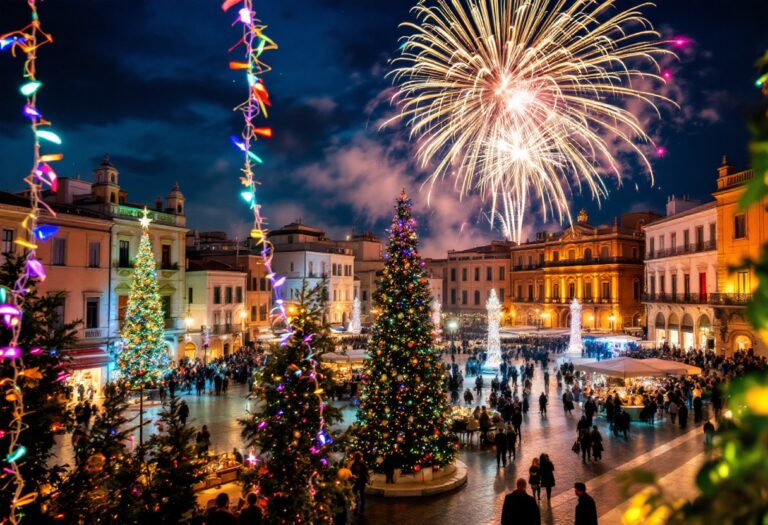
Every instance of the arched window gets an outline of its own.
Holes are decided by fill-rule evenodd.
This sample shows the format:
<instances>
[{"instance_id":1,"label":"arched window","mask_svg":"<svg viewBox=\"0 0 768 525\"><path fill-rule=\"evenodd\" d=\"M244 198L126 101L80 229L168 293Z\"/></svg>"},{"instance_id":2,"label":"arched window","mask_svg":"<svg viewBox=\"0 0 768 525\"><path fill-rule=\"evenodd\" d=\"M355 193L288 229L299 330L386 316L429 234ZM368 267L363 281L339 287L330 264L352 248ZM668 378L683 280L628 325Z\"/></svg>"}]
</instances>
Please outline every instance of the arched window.
<instances>
[{"instance_id":1,"label":"arched window","mask_svg":"<svg viewBox=\"0 0 768 525\"><path fill-rule=\"evenodd\" d=\"M110 195L110 199L111 203L116 204L116 195L113 191Z\"/></svg>"},{"instance_id":2,"label":"arched window","mask_svg":"<svg viewBox=\"0 0 768 525\"><path fill-rule=\"evenodd\" d=\"M592 259L592 251L590 248L586 248L584 252L584 259L588 261Z\"/></svg>"},{"instance_id":3,"label":"arched window","mask_svg":"<svg viewBox=\"0 0 768 525\"><path fill-rule=\"evenodd\" d=\"M183 209L181 204L178 204L177 207L177 212L178 214L182 214Z\"/></svg>"}]
</instances>

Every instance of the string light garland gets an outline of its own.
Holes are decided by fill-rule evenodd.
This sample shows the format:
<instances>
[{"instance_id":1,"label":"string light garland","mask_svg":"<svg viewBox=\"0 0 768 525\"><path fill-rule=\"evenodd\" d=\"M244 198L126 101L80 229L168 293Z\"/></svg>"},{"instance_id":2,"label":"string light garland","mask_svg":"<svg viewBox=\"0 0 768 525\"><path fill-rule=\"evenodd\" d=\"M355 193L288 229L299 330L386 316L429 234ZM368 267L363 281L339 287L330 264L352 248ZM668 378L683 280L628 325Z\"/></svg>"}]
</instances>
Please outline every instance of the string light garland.
<instances>
[{"instance_id":1,"label":"string light garland","mask_svg":"<svg viewBox=\"0 0 768 525\"><path fill-rule=\"evenodd\" d=\"M326 407L320 380L319 363L312 345L314 334L298 334L291 325L282 292L282 287L286 280L285 276L277 276L272 267L274 247L268 238L267 221L261 213L261 205L258 201L257 187L261 183L256 180L253 170L254 165L262 165L264 160L251 150L260 138L271 138L273 134L271 127L256 126L256 121L259 117L268 118L268 110L271 106L270 96L262 77L272 69L261 59L264 52L277 49L277 45L265 32L266 26L256 18L252 0L225 0L221 6L224 13L238 5L237 18L232 25L241 24L244 36L228 51L243 50L244 61L230 61L229 68L234 71L244 71L248 88L248 98L233 110L242 112L244 124L240 137L231 135L230 139L235 148L243 153L244 164L241 170L240 182L244 188L240 195L253 213L253 227L250 234L260 252L273 292L274 302L270 317L270 327L284 327L287 331L280 337L279 346L286 346L293 336L301 337L306 349L306 358L311 368L308 379L314 383L314 391L319 407L319 422L315 437L315 445L312 449L312 454L319 454L333 443L327 431L324 414ZM308 491L312 497L316 493L320 475L316 472L309 481Z\"/></svg>"},{"instance_id":2,"label":"string light garland","mask_svg":"<svg viewBox=\"0 0 768 525\"><path fill-rule=\"evenodd\" d=\"M0 437L8 439L8 451L4 458L1 477L4 491L12 486L13 496L8 514L9 523L16 525L21 519L19 508L36 500L37 493L24 493L25 485L19 465L28 450L18 442L26 426L23 420L25 414L22 384L24 378L35 380L43 376L35 369L25 369L23 357L25 350L19 347L26 290L30 280L45 280L44 265L36 257L37 242L46 242L56 234L57 227L49 225L37 225L41 210L45 210L50 216L55 217L55 213L42 199L42 192L48 190L56 192L58 185L58 176L49 164L63 159L62 153L43 153L41 141L59 146L62 142L59 135L50 129L51 122L45 120L37 105L37 94L44 86L37 76L37 52L40 47L53 41L52 36L41 29L36 0L27 0L32 21L22 29L0 35L0 51L8 51L14 58L19 54L24 54L23 83L18 90L25 99L21 114L29 119L33 140L33 164L29 174L24 178L30 198L30 210L20 224L25 234L14 241L17 246L24 250L24 269L11 290L0 294L0 318L11 333L11 338L0 350L0 358L10 363L11 375L0 380L5 400L11 403L12 419L8 429L0 429ZM40 353L40 349L29 349L30 354Z\"/></svg>"}]
</instances>

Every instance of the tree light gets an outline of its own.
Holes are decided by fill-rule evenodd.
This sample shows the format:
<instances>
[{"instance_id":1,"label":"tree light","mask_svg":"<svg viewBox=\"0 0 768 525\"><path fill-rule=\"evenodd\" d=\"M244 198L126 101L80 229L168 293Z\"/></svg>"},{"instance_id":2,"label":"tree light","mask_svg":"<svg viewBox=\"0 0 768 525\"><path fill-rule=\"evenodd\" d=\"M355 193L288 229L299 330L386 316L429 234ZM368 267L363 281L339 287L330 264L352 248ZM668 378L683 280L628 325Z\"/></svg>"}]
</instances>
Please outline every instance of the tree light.
<instances>
[{"instance_id":1,"label":"tree light","mask_svg":"<svg viewBox=\"0 0 768 525\"><path fill-rule=\"evenodd\" d=\"M30 96L37 92L42 85L42 83L38 81L32 81L21 85L20 90L21 94L25 96Z\"/></svg>"}]
</instances>

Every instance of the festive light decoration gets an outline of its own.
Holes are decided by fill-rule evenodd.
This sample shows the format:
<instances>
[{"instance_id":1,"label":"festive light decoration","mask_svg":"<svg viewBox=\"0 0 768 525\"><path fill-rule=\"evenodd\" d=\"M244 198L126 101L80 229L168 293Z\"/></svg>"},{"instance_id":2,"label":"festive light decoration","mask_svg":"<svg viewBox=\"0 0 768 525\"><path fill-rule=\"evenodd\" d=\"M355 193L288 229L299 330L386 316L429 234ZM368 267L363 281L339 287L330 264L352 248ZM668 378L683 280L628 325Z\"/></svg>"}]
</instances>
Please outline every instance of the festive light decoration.
<instances>
[{"instance_id":1,"label":"festive light decoration","mask_svg":"<svg viewBox=\"0 0 768 525\"><path fill-rule=\"evenodd\" d=\"M361 325L361 314L360 309L361 307L359 298L355 297L353 301L352 312L352 316L348 326L347 331L354 334L359 334L362 328Z\"/></svg>"},{"instance_id":2,"label":"festive light decoration","mask_svg":"<svg viewBox=\"0 0 768 525\"><path fill-rule=\"evenodd\" d=\"M442 467L454 461L456 449L451 441L447 418L448 402L444 389L445 376L433 338L434 328L430 318L431 299L423 261L417 253L416 221L412 217L410 200L404 190L397 200L396 212L391 225L389 242L384 269L374 298L380 313L376 319L369 345L370 358L365 361L364 374L368 379L363 385L360 408L357 415L360 426L356 447L363 452L368 464L380 471L388 466L401 469L405 473L415 472L425 468Z\"/></svg>"},{"instance_id":3,"label":"festive light decoration","mask_svg":"<svg viewBox=\"0 0 768 525\"><path fill-rule=\"evenodd\" d=\"M133 387L157 385L167 371L170 361L165 342L164 314L157 279L157 266L152 250L152 246L149 236L149 225L151 221L148 211L145 207L141 221L142 235L134 266L134 271L127 306L124 324L121 334L123 341L123 348L117 356L117 363L124 380Z\"/></svg>"},{"instance_id":4,"label":"festive light decoration","mask_svg":"<svg viewBox=\"0 0 768 525\"><path fill-rule=\"evenodd\" d=\"M438 334L442 331L442 307L440 303L437 298L434 298L431 304L431 317L433 325L435 329L435 333Z\"/></svg>"},{"instance_id":5,"label":"festive light decoration","mask_svg":"<svg viewBox=\"0 0 768 525\"><path fill-rule=\"evenodd\" d=\"M8 444L8 452L6 456L10 466L3 468L3 488L13 494L9 509L3 511L12 525L19 523L18 508L35 500L36 494L24 494L25 484L18 463L26 453L26 448L18 442L26 426L23 419L25 413L24 395L19 380L27 376L22 351L18 344L21 330L21 321L26 291L31 279L43 279L45 275L43 267L35 255L37 245L27 242L16 244L26 249L24 270L6 299L9 306L15 307L19 313L3 314L3 321L11 331L11 337L4 349L4 357L11 366L11 374L3 378L6 400L10 402L11 423L8 429L2 429ZM51 216L55 216L53 210L41 200L42 183L46 182L37 174L44 162L62 159L61 154L52 154L52 160L44 160L41 151L40 137L45 140L45 133L41 136L39 112L37 108L37 94L43 85L37 78L37 52L40 47L52 42L52 37L42 30L37 7L37 0L26 0L30 11L30 24L20 30L0 35L0 51L9 51L15 57L18 52L24 53L23 82L18 91L25 97L23 112L29 118L33 139L33 166L24 180L27 185L30 199L30 212L22 222L21 228L26 234L26 238L33 238L41 208L46 209ZM57 190L47 179L50 189Z\"/></svg>"},{"instance_id":6,"label":"festive light decoration","mask_svg":"<svg viewBox=\"0 0 768 525\"><path fill-rule=\"evenodd\" d=\"M320 387L322 375L319 371L319 363L312 345L313 334L295 331L288 317L282 295L282 287L286 280L285 276L277 276L272 269L272 260L274 248L267 235L267 222L261 214L261 206L258 201L257 187L259 183L256 179L253 170L254 165L260 165L264 162L252 149L260 137L267 138L272 136L272 128L258 127L254 124L259 116L268 117L267 108L271 106L268 92L261 77L271 69L262 59L262 54L266 51L277 49L275 42L264 33L266 27L255 16L252 0L225 0L221 6L224 13L236 5L241 5L235 24L241 23L243 37L229 50L241 49L245 57L244 61L230 61L229 68L235 71L244 71L248 89L248 98L234 109L242 113L244 126L240 137L231 136L230 140L236 148L244 154L240 180L244 188L241 194L253 215L253 227L250 234L262 257L272 289L274 298L270 321L272 326L285 327L286 333L279 339L281 348L288 349L299 337L305 351L301 365L310 369L301 379L309 381L313 388L311 394L316 402L311 408L312 412L307 414L316 423L315 436L327 435L325 413L327 408L322 396L324 389ZM323 487L324 476L317 472L307 478L306 492L324 519L332 515L328 503L322 499L327 492ZM271 494L265 491L265 495L280 500L283 489L276 489ZM286 391L285 386L279 383L273 390L289 395L291 390ZM319 442L313 452L320 454L326 446ZM293 496L300 499L304 496L294 491ZM327 460L323 457L320 465L327 464ZM281 515L281 519L293 519ZM269 467L262 464L260 469Z\"/></svg>"},{"instance_id":7,"label":"festive light decoration","mask_svg":"<svg viewBox=\"0 0 768 525\"><path fill-rule=\"evenodd\" d=\"M581 329L582 327L582 306L576 298L574 298L570 306L571 319L570 336L568 348L567 352L573 356L577 357L581 357L583 348Z\"/></svg>"},{"instance_id":8,"label":"festive light decoration","mask_svg":"<svg viewBox=\"0 0 768 525\"><path fill-rule=\"evenodd\" d=\"M495 374L499 371L499 366L501 362L500 331L501 311L501 305L497 296L495 289L491 289L486 305L487 315L487 357L485 367L488 371Z\"/></svg>"},{"instance_id":9,"label":"festive light decoration","mask_svg":"<svg viewBox=\"0 0 768 525\"><path fill-rule=\"evenodd\" d=\"M656 103L669 100L644 88L645 80L663 81L656 58L673 53L663 47L658 34L641 12L650 2L621 8L612 0L421 0L413 9L418 21L401 24L413 33L405 39L393 76L400 89L395 98L401 105L400 115L419 142L418 155L424 166L434 162L431 183L445 176L452 176L461 195L474 191L490 201L490 221L499 221L506 236L519 243L532 194L539 201L545 221L550 214L571 221L567 199L573 183L580 191L584 184L598 202L608 193L601 172L610 170L620 181L620 169L612 148L613 141L627 145L653 177L652 167L637 142L651 142L638 116L628 109L626 102L637 101L656 110ZM652 64L653 73L637 69L644 64Z\"/></svg>"}]
</instances>

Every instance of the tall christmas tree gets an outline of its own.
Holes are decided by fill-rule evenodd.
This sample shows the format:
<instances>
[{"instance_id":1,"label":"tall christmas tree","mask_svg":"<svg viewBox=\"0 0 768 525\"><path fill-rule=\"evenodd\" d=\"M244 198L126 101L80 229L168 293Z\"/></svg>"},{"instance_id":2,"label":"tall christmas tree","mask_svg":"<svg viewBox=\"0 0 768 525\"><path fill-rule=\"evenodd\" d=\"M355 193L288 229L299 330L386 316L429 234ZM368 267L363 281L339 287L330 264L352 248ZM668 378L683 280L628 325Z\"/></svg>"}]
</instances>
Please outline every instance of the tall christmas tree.
<instances>
[{"instance_id":1,"label":"tall christmas tree","mask_svg":"<svg viewBox=\"0 0 768 525\"><path fill-rule=\"evenodd\" d=\"M339 478L329 456L333 444L327 427L341 419L339 410L325 402L322 395L333 387L330 373L318 361L331 345L327 326L320 322L323 309L322 297L325 283L308 291L306 281L302 288L295 316L289 321L293 331L286 343L272 349L265 365L259 373L256 391L260 401L256 412L241 422L247 447L260 451L260 456L241 477L246 490L255 487L265 500L265 523L278 525L315 524L330 524L340 503L344 502L348 489L346 481Z\"/></svg>"},{"instance_id":2,"label":"tall christmas tree","mask_svg":"<svg viewBox=\"0 0 768 525\"><path fill-rule=\"evenodd\" d=\"M145 207L141 223L143 230L138 253L135 260L133 278L127 308L124 327L121 334L124 346L117 358L118 366L125 380L133 386L154 386L167 371L169 360L165 346L164 314L157 279L157 269L148 232L151 220Z\"/></svg>"},{"instance_id":3,"label":"tall christmas tree","mask_svg":"<svg viewBox=\"0 0 768 525\"><path fill-rule=\"evenodd\" d=\"M363 387L358 418L360 428L358 447L377 471L390 464L406 473L417 472L423 468L441 467L454 461L456 449L450 439L447 418L448 401L444 391L445 377L434 341L434 328L431 318L431 298L423 262L417 252L416 222L412 217L412 204L404 190L397 199L396 212L391 225L389 243L383 275L374 298L381 312L375 323L369 345L370 358L365 363L366 382Z\"/></svg>"}]
</instances>

